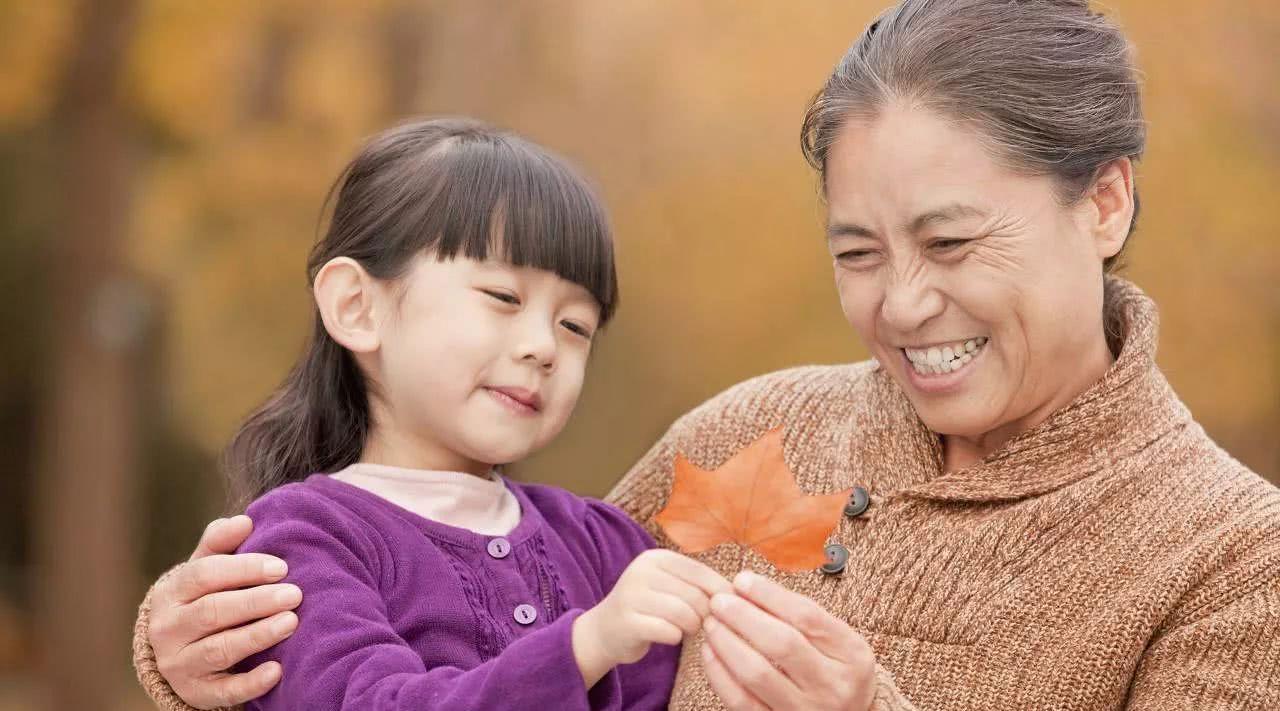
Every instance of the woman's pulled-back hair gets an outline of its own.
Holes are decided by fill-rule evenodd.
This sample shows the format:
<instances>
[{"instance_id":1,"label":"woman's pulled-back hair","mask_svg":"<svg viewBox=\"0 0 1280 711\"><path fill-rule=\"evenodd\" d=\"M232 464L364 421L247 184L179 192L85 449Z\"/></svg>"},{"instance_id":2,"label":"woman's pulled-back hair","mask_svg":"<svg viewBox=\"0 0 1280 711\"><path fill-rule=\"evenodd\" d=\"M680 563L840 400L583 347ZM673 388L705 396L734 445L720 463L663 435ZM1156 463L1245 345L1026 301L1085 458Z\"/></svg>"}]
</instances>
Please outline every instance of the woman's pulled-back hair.
<instances>
[{"instance_id":1,"label":"woman's pulled-back hair","mask_svg":"<svg viewBox=\"0 0 1280 711\"><path fill-rule=\"evenodd\" d=\"M820 174L825 188L828 152L841 128L850 119L873 120L888 103L898 100L911 102L971 127L993 146L996 157L1012 168L1032 174L1054 176L1064 205L1083 199L1103 165L1118 158L1140 159L1145 146L1145 125L1130 44L1114 23L1089 9L1088 0L902 0L870 24L845 55L807 110L801 133L803 153ZM1112 271L1120 254L1106 261L1105 270ZM1134 188L1135 209L1130 233L1137 222L1137 192Z\"/></svg>"},{"instance_id":2,"label":"woman's pulled-back hair","mask_svg":"<svg viewBox=\"0 0 1280 711\"><path fill-rule=\"evenodd\" d=\"M613 315L618 297L611 232L601 203L582 178L562 160L530 142L472 119L444 118L406 123L374 137L341 173L331 192L332 214L327 230L311 251L307 271L309 284L328 261L339 256L354 259L373 277L391 281L403 275L414 257L427 251L440 258L496 259L549 271L588 290L600 304L602 325ZM333 472L359 460L371 424L366 380L350 353L331 338L316 310L310 344L281 387L242 425L225 452L224 463L230 483L233 506L237 510L269 490L318 472Z\"/></svg>"}]
</instances>

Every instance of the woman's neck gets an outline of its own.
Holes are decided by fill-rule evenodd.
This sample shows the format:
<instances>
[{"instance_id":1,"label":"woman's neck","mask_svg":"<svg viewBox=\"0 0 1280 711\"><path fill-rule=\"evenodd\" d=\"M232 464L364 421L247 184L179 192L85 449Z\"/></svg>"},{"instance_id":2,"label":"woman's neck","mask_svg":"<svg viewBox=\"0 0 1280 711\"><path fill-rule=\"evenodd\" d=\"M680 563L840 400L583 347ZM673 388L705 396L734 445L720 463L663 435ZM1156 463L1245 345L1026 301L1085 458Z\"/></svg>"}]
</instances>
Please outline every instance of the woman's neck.
<instances>
[{"instance_id":1,"label":"woman's neck","mask_svg":"<svg viewBox=\"0 0 1280 711\"><path fill-rule=\"evenodd\" d=\"M1038 426L1063 407L1067 406L1101 379L1116 359L1107 344L1106 338L1100 330L1099 337L1086 355L1079 360L1081 367L1075 371L1076 377L1066 381L1039 405L1026 414L1009 421L989 431L976 436L956 435L941 435L943 451L943 472L949 472L962 470L980 463L1015 437Z\"/></svg>"}]
</instances>

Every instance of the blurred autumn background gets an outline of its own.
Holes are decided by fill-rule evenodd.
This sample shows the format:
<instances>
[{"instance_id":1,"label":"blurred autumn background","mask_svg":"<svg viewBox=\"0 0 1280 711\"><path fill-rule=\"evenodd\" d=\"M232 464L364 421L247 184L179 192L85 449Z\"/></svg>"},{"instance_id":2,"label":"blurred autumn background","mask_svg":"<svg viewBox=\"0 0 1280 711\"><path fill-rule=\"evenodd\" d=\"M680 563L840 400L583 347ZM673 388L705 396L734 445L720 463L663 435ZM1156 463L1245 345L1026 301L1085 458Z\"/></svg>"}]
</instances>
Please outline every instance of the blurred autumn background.
<instances>
[{"instance_id":1,"label":"blurred autumn background","mask_svg":"<svg viewBox=\"0 0 1280 711\"><path fill-rule=\"evenodd\" d=\"M680 413L737 380L790 365L862 359L864 352L840 316L825 256L814 180L799 155L797 133L805 102L884 0L784 2L499 2L224 0L0 0L0 446L8 459L0 506L0 708L139 709L147 706L132 677L127 644L135 606L151 578L188 555L202 527L224 507L215 457L239 419L280 381L304 341L309 303L303 267L326 187L365 136L412 114L471 114L519 131L574 160L598 183L613 214L621 247L622 311L599 347L580 412L554 448L517 468L519 475L601 495ZM1234 455L1275 482L1280 475L1280 249L1274 212L1280 176L1280 6L1268 0L1207 3L1190 0L1116 0L1106 8L1130 33L1145 73L1151 146L1138 175L1145 205L1128 272L1164 310L1160 362L1201 423Z\"/></svg>"}]
</instances>

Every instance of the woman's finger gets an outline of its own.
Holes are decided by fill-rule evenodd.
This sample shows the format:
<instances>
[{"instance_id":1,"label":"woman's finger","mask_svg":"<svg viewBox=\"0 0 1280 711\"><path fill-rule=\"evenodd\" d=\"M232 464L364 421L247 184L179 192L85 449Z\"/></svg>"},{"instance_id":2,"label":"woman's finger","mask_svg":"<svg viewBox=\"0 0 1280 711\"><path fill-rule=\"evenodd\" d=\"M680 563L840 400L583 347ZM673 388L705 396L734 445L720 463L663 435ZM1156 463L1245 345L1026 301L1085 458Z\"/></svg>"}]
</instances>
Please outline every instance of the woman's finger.
<instances>
[{"instance_id":1,"label":"woman's finger","mask_svg":"<svg viewBox=\"0 0 1280 711\"><path fill-rule=\"evenodd\" d=\"M283 675L279 662L270 661L262 664L247 672L239 674L224 674L202 681L195 698L182 697L191 705L197 708L211 709L239 705L263 695L276 685Z\"/></svg>"},{"instance_id":2,"label":"woman's finger","mask_svg":"<svg viewBox=\"0 0 1280 711\"><path fill-rule=\"evenodd\" d=\"M765 577L749 571L742 571L734 578L733 585L736 592L765 611L800 631L819 652L841 663L853 662L865 655L868 646L865 640L843 621L833 616L812 599L792 591Z\"/></svg>"},{"instance_id":3,"label":"woman's finger","mask_svg":"<svg viewBox=\"0 0 1280 711\"><path fill-rule=\"evenodd\" d=\"M288 611L248 625L205 637L186 646L176 656L176 672L187 678L199 679L228 670L247 657L267 649L289 636L297 628L298 618L294 612ZM170 672L163 670L166 678L170 678Z\"/></svg>"},{"instance_id":4,"label":"woman's finger","mask_svg":"<svg viewBox=\"0 0 1280 711\"><path fill-rule=\"evenodd\" d=\"M761 609L751 602L735 594L716 594L711 601L711 609L715 619L724 624L754 649L777 665L801 688L805 689L823 686L830 679L834 662L820 651L796 628Z\"/></svg>"},{"instance_id":5,"label":"woman's finger","mask_svg":"<svg viewBox=\"0 0 1280 711\"><path fill-rule=\"evenodd\" d=\"M178 609L177 618L177 629L185 631L191 640L297 608L302 598L302 591L294 584L273 584L226 592L212 593Z\"/></svg>"},{"instance_id":6,"label":"woman's finger","mask_svg":"<svg viewBox=\"0 0 1280 711\"><path fill-rule=\"evenodd\" d=\"M717 621L716 617L709 617L704 623L705 637L713 652L733 678L752 696L761 701L769 708L784 709L799 708L802 694L793 682L758 651L739 637L727 626Z\"/></svg>"},{"instance_id":7,"label":"woman's finger","mask_svg":"<svg viewBox=\"0 0 1280 711\"><path fill-rule=\"evenodd\" d=\"M287 572L287 566L283 560L269 555L256 553L232 554L219 554L207 556L182 564L172 575L161 581L156 590L156 598L178 604L189 603L211 593L233 590L240 588L278 582Z\"/></svg>"},{"instance_id":8,"label":"woman's finger","mask_svg":"<svg viewBox=\"0 0 1280 711\"><path fill-rule=\"evenodd\" d=\"M720 661L710 646L704 643L701 648L704 673L713 691L718 695L725 706L732 711L764 711L767 707L742 687Z\"/></svg>"},{"instance_id":9,"label":"woman's finger","mask_svg":"<svg viewBox=\"0 0 1280 711\"><path fill-rule=\"evenodd\" d=\"M205 529L198 543L189 560L194 560L211 555L234 553L241 544L248 538L253 528L251 519L245 515L238 515L227 519L219 518L210 523Z\"/></svg>"}]
</instances>

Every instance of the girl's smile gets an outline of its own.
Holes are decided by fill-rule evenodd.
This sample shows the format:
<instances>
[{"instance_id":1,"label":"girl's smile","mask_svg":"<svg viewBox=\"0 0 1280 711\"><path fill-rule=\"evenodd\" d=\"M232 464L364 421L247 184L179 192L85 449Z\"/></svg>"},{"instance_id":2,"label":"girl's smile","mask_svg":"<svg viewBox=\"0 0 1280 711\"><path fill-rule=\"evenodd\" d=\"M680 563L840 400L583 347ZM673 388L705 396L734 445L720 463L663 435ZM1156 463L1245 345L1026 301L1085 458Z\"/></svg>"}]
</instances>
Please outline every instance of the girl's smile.
<instances>
[{"instance_id":1,"label":"girl's smile","mask_svg":"<svg viewBox=\"0 0 1280 711\"><path fill-rule=\"evenodd\" d=\"M534 415L540 412L542 408L541 396L537 392L522 388L508 387L485 387L484 389L493 396L494 400L499 403L509 411L517 415Z\"/></svg>"}]
</instances>

